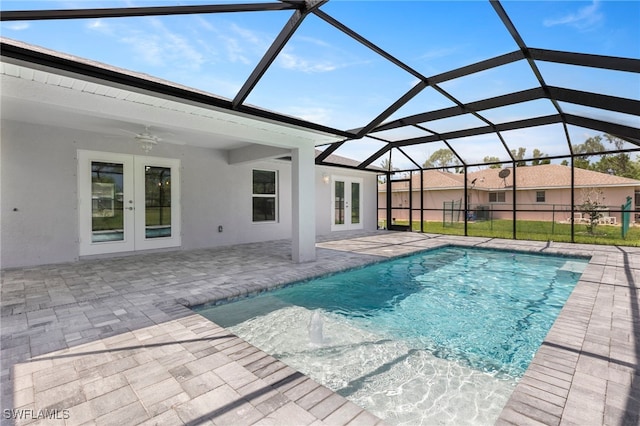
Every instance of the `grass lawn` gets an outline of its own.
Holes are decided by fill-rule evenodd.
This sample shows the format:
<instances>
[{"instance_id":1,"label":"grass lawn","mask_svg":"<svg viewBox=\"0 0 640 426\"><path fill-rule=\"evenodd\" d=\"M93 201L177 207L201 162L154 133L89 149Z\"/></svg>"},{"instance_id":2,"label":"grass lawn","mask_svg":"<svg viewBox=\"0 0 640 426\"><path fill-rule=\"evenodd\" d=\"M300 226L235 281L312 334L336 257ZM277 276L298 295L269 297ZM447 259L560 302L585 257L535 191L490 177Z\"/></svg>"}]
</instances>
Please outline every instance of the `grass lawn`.
<instances>
[{"instance_id":1,"label":"grass lawn","mask_svg":"<svg viewBox=\"0 0 640 426\"><path fill-rule=\"evenodd\" d=\"M94 217L92 223L92 231L99 231L123 229L124 225L123 211L120 208L113 211L113 216L99 217ZM145 224L148 226L171 225L171 207L145 207ZM162 209L162 221L160 218L161 209Z\"/></svg>"},{"instance_id":2,"label":"grass lawn","mask_svg":"<svg viewBox=\"0 0 640 426\"><path fill-rule=\"evenodd\" d=\"M630 246L640 246L640 227L630 227L625 239L622 239L620 226L604 225L597 225L594 235L589 234L587 226L583 224L576 224L574 230L574 242L579 243ZM518 221L516 229L517 239L547 241L571 242L571 224L557 223L546 221ZM476 236L512 239L513 235L513 222L509 220L494 220L490 221L468 222L468 236ZM464 223L460 222L443 225L442 221L424 222L424 232L429 233L455 235L464 235ZM413 231L420 231L420 221L413 222ZM400 225L408 225L407 221L395 221Z\"/></svg>"}]
</instances>

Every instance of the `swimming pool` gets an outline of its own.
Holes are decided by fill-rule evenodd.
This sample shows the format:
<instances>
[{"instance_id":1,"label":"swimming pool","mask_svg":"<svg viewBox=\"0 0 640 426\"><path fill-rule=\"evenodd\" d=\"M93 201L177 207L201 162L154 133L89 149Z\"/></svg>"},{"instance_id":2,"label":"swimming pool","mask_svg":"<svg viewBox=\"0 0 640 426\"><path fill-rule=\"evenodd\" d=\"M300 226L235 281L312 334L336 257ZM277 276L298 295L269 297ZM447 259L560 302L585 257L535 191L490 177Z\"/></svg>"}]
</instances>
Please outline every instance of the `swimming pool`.
<instances>
[{"instance_id":1,"label":"swimming pool","mask_svg":"<svg viewBox=\"0 0 640 426\"><path fill-rule=\"evenodd\" d=\"M579 278L587 263L584 259L458 247L445 247L298 284L228 304L196 309L201 314L363 407L392 424L488 424L494 422Z\"/></svg>"}]
</instances>

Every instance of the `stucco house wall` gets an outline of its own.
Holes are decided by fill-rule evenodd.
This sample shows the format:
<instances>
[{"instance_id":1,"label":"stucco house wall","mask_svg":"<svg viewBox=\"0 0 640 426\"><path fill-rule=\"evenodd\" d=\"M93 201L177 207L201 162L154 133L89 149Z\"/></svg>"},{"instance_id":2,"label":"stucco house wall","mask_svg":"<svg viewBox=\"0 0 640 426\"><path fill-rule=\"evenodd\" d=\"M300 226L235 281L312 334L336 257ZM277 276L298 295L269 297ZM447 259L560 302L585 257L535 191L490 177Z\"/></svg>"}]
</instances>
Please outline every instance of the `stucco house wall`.
<instances>
[{"instance_id":1,"label":"stucco house wall","mask_svg":"<svg viewBox=\"0 0 640 426\"><path fill-rule=\"evenodd\" d=\"M571 217L571 188L536 188L518 190L516 196L517 219L522 220L555 221L568 221ZM513 191L509 188L492 191L473 189L468 190L470 210L485 208L491 210L493 219L505 219L509 220L513 218ZM425 221L443 221L443 203L465 199L463 189L428 189L424 190L424 203L425 209L423 216ZM607 210L619 210L626 201L627 197L634 197L634 187L602 187L604 209L603 215L615 218L616 224L621 221L621 213ZM392 206L408 206L408 193L406 189L392 192ZM420 191L412 189L413 221L420 221ZM505 192L505 202L489 202L489 192ZM395 209L392 216L399 220L407 221L410 213L406 210ZM589 188L576 188L574 203L579 207L583 202L583 192ZM378 197L380 207L386 207L386 191L380 191ZM537 191L545 191L545 202L537 202ZM379 209L378 214L379 220L383 220L387 217L384 210ZM460 221L465 218L461 214ZM463 204L460 209L465 209Z\"/></svg>"},{"instance_id":2,"label":"stucco house wall","mask_svg":"<svg viewBox=\"0 0 640 426\"><path fill-rule=\"evenodd\" d=\"M79 149L138 155L144 154L127 134L121 138L73 129L54 126L2 120L0 140L2 212L0 230L2 236L0 261L3 268L74 261L79 259L79 250L77 154ZM181 219L182 245L177 249L196 249L259 241L291 238L292 230L291 203L291 162L286 160L265 160L229 165L227 151L183 145L159 143L150 154L157 157L176 158L181 160ZM376 229L375 206L376 174L328 167L316 170L316 234L330 234L330 187L322 179L322 173L358 176L364 180L363 229ZM276 223L252 223L252 172L254 168L278 171L279 195L278 203L279 219ZM223 226L223 232L218 232L218 226Z\"/></svg>"},{"instance_id":3,"label":"stucco house wall","mask_svg":"<svg viewBox=\"0 0 640 426\"><path fill-rule=\"evenodd\" d=\"M569 221L571 217L571 188L538 188L534 189L517 190L516 198L517 218L521 220L558 221ZM614 217L617 224L621 219L621 214L610 210L619 210L626 201L627 196L634 196L634 187L602 187L603 216ZM481 202L477 204L490 206L493 219L512 219L513 215L512 211L513 193L508 188L505 192L505 203L490 203L488 191L478 191ZM584 188L576 187L574 202L577 211L584 200L584 192L593 187ZM536 201L538 191L545 191L545 203Z\"/></svg>"},{"instance_id":4,"label":"stucco house wall","mask_svg":"<svg viewBox=\"0 0 640 426\"><path fill-rule=\"evenodd\" d=\"M442 210L445 202L458 201L464 199L464 192L460 189L439 189L435 190L424 190L424 209L423 216L425 221L442 221L443 216ZM392 191L392 206L397 207L409 207L408 191ZM420 220L420 190L412 190L412 198L413 220ZM379 192L378 197L379 207L378 216L380 220L386 220L386 212L380 208L386 207L386 192ZM401 209L393 209L392 216L401 221L407 221L409 217L409 210Z\"/></svg>"}]
</instances>

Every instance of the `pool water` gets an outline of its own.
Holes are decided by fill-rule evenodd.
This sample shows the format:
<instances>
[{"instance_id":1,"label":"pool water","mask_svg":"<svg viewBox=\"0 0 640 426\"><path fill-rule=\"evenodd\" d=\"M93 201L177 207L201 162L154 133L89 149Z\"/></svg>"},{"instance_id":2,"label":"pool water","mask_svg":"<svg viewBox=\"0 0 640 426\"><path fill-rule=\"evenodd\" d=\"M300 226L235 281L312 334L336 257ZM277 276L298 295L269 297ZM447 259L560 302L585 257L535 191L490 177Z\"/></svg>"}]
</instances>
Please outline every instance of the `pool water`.
<instances>
[{"instance_id":1,"label":"pool water","mask_svg":"<svg viewBox=\"0 0 640 426\"><path fill-rule=\"evenodd\" d=\"M446 247L313 280L224 305L196 309L201 314L392 424L493 424L518 380L526 369L587 264L585 259L458 247Z\"/></svg>"}]
</instances>

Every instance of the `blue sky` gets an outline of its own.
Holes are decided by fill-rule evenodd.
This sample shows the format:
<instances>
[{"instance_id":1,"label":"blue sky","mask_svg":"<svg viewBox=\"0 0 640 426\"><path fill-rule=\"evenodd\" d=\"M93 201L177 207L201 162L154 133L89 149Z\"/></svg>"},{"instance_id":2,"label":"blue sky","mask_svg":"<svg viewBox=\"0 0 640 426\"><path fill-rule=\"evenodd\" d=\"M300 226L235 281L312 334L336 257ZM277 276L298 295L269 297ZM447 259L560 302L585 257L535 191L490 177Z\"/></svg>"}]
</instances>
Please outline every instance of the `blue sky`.
<instances>
[{"instance_id":1,"label":"blue sky","mask_svg":"<svg viewBox=\"0 0 640 426\"><path fill-rule=\"evenodd\" d=\"M290 11L204 15L2 23L0 30L4 36L155 76L230 98L234 96L290 16ZM416 83L416 78L395 66L314 16L309 16L247 99L247 103L343 129L364 126ZM321 9L427 77L515 50L516 46L488 1L354 1L332 0ZM501 2L525 41L530 47L634 58L640 58L640 1L507 1ZM538 63L547 84L636 99L640 99L640 77L629 73L597 70L547 63ZM534 87L537 82L524 60L507 66L442 83L441 87L463 102L472 101ZM204 4L200 1L12 1L2 0L1 10ZM510 145L540 148L543 152L553 155L566 152L563 134L555 125L513 132L504 137ZM541 101L485 113L488 118L501 122L555 113L549 102ZM451 101L427 88L392 118L452 106ZM451 142L468 148L469 162L502 149L492 135ZM352 142L338 153L363 160L380 147L377 143ZM629 125L637 125L637 117L590 110L568 104L569 109L598 118L607 118ZM438 133L458 127L475 127L479 125L473 117L461 117L427 125ZM434 146L409 148L421 162L435 150ZM585 129L570 129L577 144L595 133ZM419 136L420 132L410 135L397 132L386 136L393 139Z\"/></svg>"}]
</instances>

